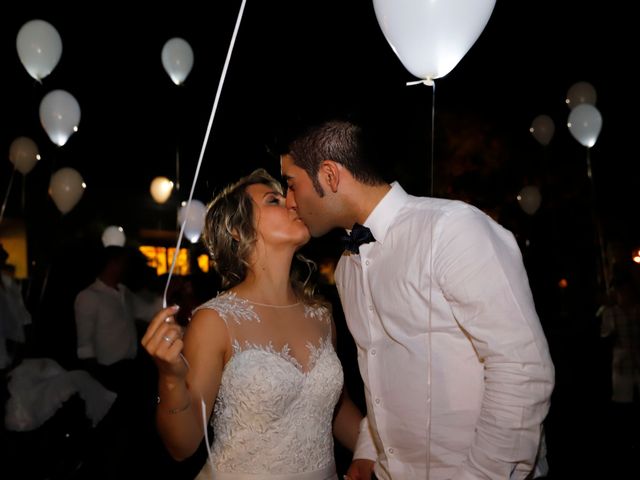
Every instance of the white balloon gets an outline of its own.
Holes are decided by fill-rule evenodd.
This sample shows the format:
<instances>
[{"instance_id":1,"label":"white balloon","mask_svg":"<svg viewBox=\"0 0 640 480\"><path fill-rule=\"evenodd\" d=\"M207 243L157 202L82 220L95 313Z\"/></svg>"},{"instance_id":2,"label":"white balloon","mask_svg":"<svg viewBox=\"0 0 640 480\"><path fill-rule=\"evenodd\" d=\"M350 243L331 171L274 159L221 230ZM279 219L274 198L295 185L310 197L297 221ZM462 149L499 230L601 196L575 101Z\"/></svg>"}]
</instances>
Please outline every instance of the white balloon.
<instances>
[{"instance_id":1,"label":"white balloon","mask_svg":"<svg viewBox=\"0 0 640 480\"><path fill-rule=\"evenodd\" d=\"M181 38L176 37L167 41L162 49L161 58L163 67L173 82L177 85L182 84L186 79L192 69L194 57L192 49L188 42Z\"/></svg>"},{"instance_id":2,"label":"white balloon","mask_svg":"<svg viewBox=\"0 0 640 480\"><path fill-rule=\"evenodd\" d=\"M206 212L206 208L204 204L198 200L192 199L189 205L185 204L181 206L178 212L178 222L182 225L184 222L184 236L192 243L196 243L199 239L204 227Z\"/></svg>"},{"instance_id":3,"label":"white balloon","mask_svg":"<svg viewBox=\"0 0 640 480\"><path fill-rule=\"evenodd\" d=\"M49 192L57 208L64 214L72 210L81 198L86 187L82 177L77 170L69 167L65 167L58 170L52 175L49 188Z\"/></svg>"},{"instance_id":4,"label":"white balloon","mask_svg":"<svg viewBox=\"0 0 640 480\"><path fill-rule=\"evenodd\" d=\"M485 28L495 5L495 0L373 0L376 17L386 39L407 70L415 76L429 82L447 74L455 67L475 42Z\"/></svg>"},{"instance_id":5,"label":"white balloon","mask_svg":"<svg viewBox=\"0 0 640 480\"><path fill-rule=\"evenodd\" d=\"M602 117L598 109L591 104L583 103L572 109L569 115L567 126L570 132L576 140L584 146L591 148L597 141L602 125Z\"/></svg>"},{"instance_id":6,"label":"white balloon","mask_svg":"<svg viewBox=\"0 0 640 480\"><path fill-rule=\"evenodd\" d=\"M574 84L569 88L565 102L566 102L570 109L572 109L581 104L588 104L595 105L597 97L596 90L591 83L585 81L581 81Z\"/></svg>"},{"instance_id":7,"label":"white balloon","mask_svg":"<svg viewBox=\"0 0 640 480\"><path fill-rule=\"evenodd\" d=\"M78 130L81 113L79 104L71 94L64 90L54 90L45 95L41 102L39 110L40 120L44 129L53 143L59 146L65 145L71 135Z\"/></svg>"},{"instance_id":8,"label":"white balloon","mask_svg":"<svg viewBox=\"0 0 640 480\"><path fill-rule=\"evenodd\" d=\"M551 117L547 115L542 114L535 117L529 130L537 141L544 146L549 144L554 134L555 130L555 125Z\"/></svg>"},{"instance_id":9,"label":"white balloon","mask_svg":"<svg viewBox=\"0 0 640 480\"><path fill-rule=\"evenodd\" d=\"M105 229L102 235L102 242L104 247L115 246L119 246L121 247L125 245L126 239L123 228L120 226L111 225L106 228Z\"/></svg>"},{"instance_id":10,"label":"white balloon","mask_svg":"<svg viewBox=\"0 0 640 480\"><path fill-rule=\"evenodd\" d=\"M154 178L151 183L150 188L150 192L155 202L162 204L166 202L169 198L172 192L174 184L168 178L161 176Z\"/></svg>"},{"instance_id":11,"label":"white balloon","mask_svg":"<svg viewBox=\"0 0 640 480\"><path fill-rule=\"evenodd\" d=\"M16 169L25 175L33 169L40 157L37 144L30 138L22 136L17 138L10 144L9 159L14 165Z\"/></svg>"},{"instance_id":12,"label":"white balloon","mask_svg":"<svg viewBox=\"0 0 640 480\"><path fill-rule=\"evenodd\" d=\"M522 188L517 197L517 199L523 211L529 215L534 215L539 208L542 200L540 191L537 186L530 185Z\"/></svg>"},{"instance_id":13,"label":"white balloon","mask_svg":"<svg viewBox=\"0 0 640 480\"><path fill-rule=\"evenodd\" d=\"M17 34L16 45L19 58L29 75L38 81L40 81L51 73L58 63L60 59L62 51L62 43L61 38L56 29L50 23L38 19L27 22L23 25Z\"/></svg>"}]
</instances>

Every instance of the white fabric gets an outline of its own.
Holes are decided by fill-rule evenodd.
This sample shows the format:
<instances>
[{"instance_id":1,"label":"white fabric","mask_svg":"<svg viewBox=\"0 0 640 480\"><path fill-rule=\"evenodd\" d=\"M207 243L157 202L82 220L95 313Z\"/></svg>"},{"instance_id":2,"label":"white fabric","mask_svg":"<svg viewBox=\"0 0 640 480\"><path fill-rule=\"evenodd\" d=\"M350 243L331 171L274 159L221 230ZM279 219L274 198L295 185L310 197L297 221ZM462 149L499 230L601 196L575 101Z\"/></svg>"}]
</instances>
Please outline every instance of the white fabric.
<instances>
[{"instance_id":1,"label":"white fabric","mask_svg":"<svg viewBox=\"0 0 640 480\"><path fill-rule=\"evenodd\" d=\"M535 308L518 246L512 234L477 209L463 202L410 196L395 183L365 222L377 240L360 247L360 254L343 254L337 267L336 280L347 322L358 348L359 367L365 386L368 416L362 423L355 458L378 459L375 470L379 479L427 478L427 462L430 458L429 479L525 478L533 468L541 436L541 425L547 413L554 380L554 370Z\"/></svg>"},{"instance_id":2,"label":"white fabric","mask_svg":"<svg viewBox=\"0 0 640 480\"><path fill-rule=\"evenodd\" d=\"M337 480L336 467L332 464L322 469L310 472L302 473L284 474L280 475L276 474L253 474L237 473L213 472L208 463L202 471L198 475L195 480L206 480L210 479L221 480Z\"/></svg>"},{"instance_id":3,"label":"white fabric","mask_svg":"<svg viewBox=\"0 0 640 480\"><path fill-rule=\"evenodd\" d=\"M119 284L117 290L108 286L98 279L94 283L77 294L74 305L77 334L77 354L79 359L95 358L99 364L107 366L122 360L135 358L137 351L137 334L134 317L135 307L134 295L125 285Z\"/></svg>"},{"instance_id":4,"label":"white fabric","mask_svg":"<svg viewBox=\"0 0 640 480\"><path fill-rule=\"evenodd\" d=\"M17 431L30 431L39 427L47 420L52 417L67 399L77 392L85 403L85 412L94 427L104 417L115 400L117 395L105 388L85 371L81 370L66 371L54 360L46 358L31 358L24 360L14 369L9 374L8 389L10 396L6 404L5 425L8 430Z\"/></svg>"},{"instance_id":5,"label":"white fabric","mask_svg":"<svg viewBox=\"0 0 640 480\"><path fill-rule=\"evenodd\" d=\"M335 475L333 452L332 417L343 383L342 368L331 343L331 316L328 309L300 304L291 309L266 311L231 293L218 296L200 307L216 310L226 323L233 345L233 355L225 366L213 414L214 437L211 454L216 479L255 478L280 478L273 475L289 475L282 478L308 478L312 480L324 480ZM316 340L306 342L306 361L301 359L304 355L289 344L281 345L264 335L279 317L290 315L290 328L305 332L317 332ZM211 478L211 467L206 465L198 479ZM296 340L303 335L293 335Z\"/></svg>"}]
</instances>

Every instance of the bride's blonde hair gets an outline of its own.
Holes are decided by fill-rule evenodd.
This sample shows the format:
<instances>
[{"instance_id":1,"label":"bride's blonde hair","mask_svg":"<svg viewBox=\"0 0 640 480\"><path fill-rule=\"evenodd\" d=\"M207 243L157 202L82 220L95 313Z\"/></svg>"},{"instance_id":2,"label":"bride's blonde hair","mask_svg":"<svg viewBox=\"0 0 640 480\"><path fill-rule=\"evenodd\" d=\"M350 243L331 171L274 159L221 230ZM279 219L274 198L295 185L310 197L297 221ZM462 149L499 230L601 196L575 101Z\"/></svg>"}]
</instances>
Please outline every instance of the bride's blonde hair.
<instances>
[{"instance_id":1,"label":"bride's blonde hair","mask_svg":"<svg viewBox=\"0 0 640 480\"><path fill-rule=\"evenodd\" d=\"M282 185L264 169L258 169L229 185L214 197L207 207L203 237L211 258L213 266L221 277L223 288L228 289L242 282L246 277L249 266L248 260L257 237L253 213L253 201L246 189L251 185L263 184L283 195ZM315 285L311 280L312 275L316 270L315 262L298 253L293 263L290 277L294 291L307 303L324 303L315 293ZM300 265L305 264L307 272L303 276Z\"/></svg>"}]
</instances>

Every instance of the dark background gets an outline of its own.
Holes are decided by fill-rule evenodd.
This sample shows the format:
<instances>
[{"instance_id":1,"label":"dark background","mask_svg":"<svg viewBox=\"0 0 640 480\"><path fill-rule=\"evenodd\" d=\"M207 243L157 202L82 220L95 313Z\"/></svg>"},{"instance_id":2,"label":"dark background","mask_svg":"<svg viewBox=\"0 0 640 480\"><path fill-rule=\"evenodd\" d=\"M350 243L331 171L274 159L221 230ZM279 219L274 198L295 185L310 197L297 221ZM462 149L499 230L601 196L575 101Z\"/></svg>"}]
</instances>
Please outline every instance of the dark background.
<instances>
[{"instance_id":1,"label":"dark background","mask_svg":"<svg viewBox=\"0 0 640 480\"><path fill-rule=\"evenodd\" d=\"M390 49L377 23L371 1L329 0L320 2L248 0L193 198L206 202L226 183L260 166L277 175L280 166L273 150L288 129L309 119L339 113L364 122L379 139L383 173L416 195L429 193L431 165L435 195L463 199L483 209L514 233L522 249L536 303L556 364L557 384L547 426L551 465L558 477L607 468L618 461L602 454L607 443L602 406L608 397L608 347L598 339L596 308L606 300L600 263L603 251L609 267L615 260L629 264L632 249L640 245L636 200L640 179L635 145L638 101L634 74L637 42L626 3L591 4L577 0L499 1L478 41L447 76L436 80L436 88L404 85L413 78ZM11 173L8 147L17 136L32 137L44 159L23 179L17 178L8 200L6 218L23 219L27 223L32 279L41 278L49 265L63 258L70 264L99 243L105 226L123 225L129 245L144 242L141 230L175 228L176 206L188 196L240 2L184 2L172 6L135 8L131 3L111 2L78 7L48 2L24 2L0 17L0 56L2 69L0 146L8 153L0 167L0 193L5 194ZM22 24L37 17L52 23L62 38L63 54L54 71L39 84L26 73L16 53L15 38ZM590 153L594 171L593 185L586 176L586 149L573 138L565 125L570 111L564 102L567 91L577 81L588 81L597 89L597 107L603 118L603 130ZM78 100L82 114L79 129L62 148L53 145L39 123L38 108L43 95L56 88L67 90ZM83 198L70 213L61 216L46 192L51 173L64 165L78 169L88 186ZM175 87L162 67L159 55L165 42L176 35L188 41L194 52L194 65L184 85ZM180 160L180 188L164 206L155 205L148 192L154 176L176 177L176 154ZM551 143L543 148L528 131L532 121L539 114L551 115L557 129ZM539 185L543 203L534 216L523 213L515 196L527 184ZM333 235L324 240L313 240L307 248L313 258L340 254ZM596 225L601 224L603 242L598 241Z\"/></svg>"}]
</instances>

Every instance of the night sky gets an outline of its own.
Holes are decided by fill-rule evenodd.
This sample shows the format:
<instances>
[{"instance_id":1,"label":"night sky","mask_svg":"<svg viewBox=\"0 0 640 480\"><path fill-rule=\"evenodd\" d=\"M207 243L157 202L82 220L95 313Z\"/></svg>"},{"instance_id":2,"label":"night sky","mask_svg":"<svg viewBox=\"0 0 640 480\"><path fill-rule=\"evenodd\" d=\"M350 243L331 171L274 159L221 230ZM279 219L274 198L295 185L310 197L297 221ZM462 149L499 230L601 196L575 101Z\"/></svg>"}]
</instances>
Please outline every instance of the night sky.
<instances>
[{"instance_id":1,"label":"night sky","mask_svg":"<svg viewBox=\"0 0 640 480\"><path fill-rule=\"evenodd\" d=\"M630 66L631 35L624 15L607 5L591 8L578 1L497 2L489 22L476 43L448 75L436 80L435 103L431 87L404 85L413 79L385 41L370 1L248 1L245 10L194 195L205 203L221 186L261 165L277 175L278 161L273 152L286 131L308 120L339 114L364 122L379 139L383 173L390 180L399 180L411 194L429 193L431 163L435 195L467 200L488 212L516 234L523 247L547 259L550 283L569 274L593 252L593 210L602 223L607 243L623 243L628 249L640 242L634 202L640 179L634 165L633 90ZM168 9L130 9L124 2L112 2L103 8L57 6L47 2L29 2L2 16L0 28L4 80L2 89L3 123L0 140L7 153L12 140L24 134L36 141L44 158L23 182L19 174L8 199L6 217L25 219L37 238L55 230L64 240L96 241L106 225L122 225L132 243L137 240L140 229L173 228L177 203L188 196L232 32L241 2L183 3ZM26 73L16 53L16 36L22 24L39 17L57 28L63 43L62 60L40 85ZM596 193L592 198L586 172L586 149L571 136L566 126L569 109L564 102L568 88L579 80L591 82L598 94L596 105L603 117L603 129L591 153ZM60 87L75 96L82 110L79 129L62 148L54 146L39 123L38 108L44 94ZM79 170L88 186L77 207L62 217L46 193L50 174L64 165ZM194 66L183 86L172 84L160 61L160 52L167 39L178 36L188 41L194 52ZM176 155L179 159L180 189L162 208L149 196L149 184L156 175L176 178ZM532 121L538 114L549 114L555 122L555 136L545 148L528 132ZM543 205L530 217L520 209L515 196L528 183L540 187ZM0 187L5 193L12 165L6 160L0 168Z\"/></svg>"}]
</instances>

